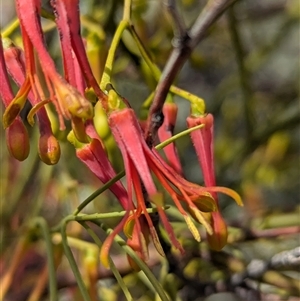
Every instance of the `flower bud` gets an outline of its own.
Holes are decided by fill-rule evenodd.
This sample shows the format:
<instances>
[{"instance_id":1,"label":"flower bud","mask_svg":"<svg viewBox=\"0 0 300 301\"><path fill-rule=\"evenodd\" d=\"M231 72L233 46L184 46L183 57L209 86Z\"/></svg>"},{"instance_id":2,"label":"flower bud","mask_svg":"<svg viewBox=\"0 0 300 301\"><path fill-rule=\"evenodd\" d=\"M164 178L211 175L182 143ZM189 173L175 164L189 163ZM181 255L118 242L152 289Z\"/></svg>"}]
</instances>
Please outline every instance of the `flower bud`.
<instances>
[{"instance_id":1,"label":"flower bud","mask_svg":"<svg viewBox=\"0 0 300 301\"><path fill-rule=\"evenodd\" d=\"M23 161L28 157L30 149L29 138L27 130L25 126L20 118L16 118L13 122L6 130L6 141L8 149L11 155L16 159L20 161Z\"/></svg>"},{"instance_id":2,"label":"flower bud","mask_svg":"<svg viewBox=\"0 0 300 301\"><path fill-rule=\"evenodd\" d=\"M97 132L101 139L109 138L108 137L110 134L111 136L110 128L108 124L107 116L101 104L101 102L97 102L95 105L94 109L95 111L94 120L93 118L95 128Z\"/></svg>"},{"instance_id":3,"label":"flower bud","mask_svg":"<svg viewBox=\"0 0 300 301\"><path fill-rule=\"evenodd\" d=\"M56 138L52 135L45 134L40 136L39 141L38 149L39 155L41 159L45 164L50 165L54 165L59 161L60 157L60 147L59 143Z\"/></svg>"},{"instance_id":4,"label":"flower bud","mask_svg":"<svg viewBox=\"0 0 300 301\"><path fill-rule=\"evenodd\" d=\"M213 140L213 130L214 120L212 114L208 114L204 116L189 116L187 119L187 124L189 128L202 124L206 126L203 128L201 128L190 133L191 139L193 143L197 156L199 162L201 166L202 171L205 185L208 186L215 186L216 184L214 166ZM217 202L217 197L213 194L213 196Z\"/></svg>"},{"instance_id":5,"label":"flower bud","mask_svg":"<svg viewBox=\"0 0 300 301\"><path fill-rule=\"evenodd\" d=\"M71 115L76 117L85 119L89 119L93 118L94 113L92 104L86 99L73 87L67 83L61 78L55 82L55 89L57 98L62 111L64 116L69 119L71 118Z\"/></svg>"}]
</instances>

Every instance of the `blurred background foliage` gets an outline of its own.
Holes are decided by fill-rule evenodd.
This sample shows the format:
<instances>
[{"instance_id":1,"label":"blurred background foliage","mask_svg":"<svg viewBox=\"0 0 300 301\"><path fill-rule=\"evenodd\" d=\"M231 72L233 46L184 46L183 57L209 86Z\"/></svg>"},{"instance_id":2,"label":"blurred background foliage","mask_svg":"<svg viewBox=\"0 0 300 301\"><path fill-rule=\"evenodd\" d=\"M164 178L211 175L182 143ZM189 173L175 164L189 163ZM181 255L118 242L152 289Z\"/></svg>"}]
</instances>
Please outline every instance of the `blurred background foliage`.
<instances>
[{"instance_id":1,"label":"blurred background foliage","mask_svg":"<svg viewBox=\"0 0 300 301\"><path fill-rule=\"evenodd\" d=\"M193 241L177 215L170 210L170 216L186 250L186 255L182 262L182 275L167 272L166 263L154 254L149 265L173 300L204 300L206 295L212 295L205 301L222 300L286 300L299 295L299 284L289 288L272 282L274 278L255 281L241 287L214 289L200 293L197 289L207 283L222 283L240 267L241 272L254 257L266 262L276 253L299 246L299 181L300 177L299 154L300 139L299 76L299 4L297 0L245 0L236 2L233 8L221 17L194 51L177 78L176 85L201 97L206 101L207 111L213 113L215 120L215 164L219 186L227 186L235 189L241 194L245 207L241 208L221 197L222 211L232 229L229 236L229 245L219 254L209 252L204 242L199 244ZM42 215L52 227L102 185L76 158L74 149L66 140L66 134L56 130L62 149L62 157L56 166L47 166L40 162L37 153L37 132L35 128L28 128L31 136L31 154L25 162L17 162L8 155L5 144L3 131L1 131L1 231L1 275L13 266L12 257L31 219ZM103 70L106 56L115 30L122 16L123 1L113 0L81 0L82 32L86 40L87 51L94 73L99 81ZM170 18L161 0L133 0L132 23L152 58L162 70L172 48L173 31ZM127 99L137 112L156 84L146 65L129 35L124 35L118 50L113 71L114 88ZM45 262L45 247L42 241L33 237L31 243L23 253L14 274L6 301L26 300L38 276L42 273ZM120 253L120 249L116 248L114 258L123 270L124 280L135 300L159 300L143 273L131 273ZM187 179L202 184L201 172L190 138L186 136L176 142ZM102 269L97 284L97 293L99 300L125 300L119 286L110 273ZM57 271L60 288L60 300L81 300L67 263L62 259ZM122 170L122 162L104 118L95 122L117 172ZM199 0L181 0L176 2L187 26L192 24L207 1ZM86 208L85 213L108 212L121 209L116 201L109 192L100 195ZM58 35L52 21L43 20L47 45L61 71L62 66L59 49ZM190 106L186 100L175 97L179 112L175 132L186 129L186 118L189 114ZM14 18L13 1L1 1L1 25L2 31ZM87 270L89 255L87 251L78 251L76 256L84 278L89 283ZM91 239L77 223L71 223L67 235L83 240ZM18 28L9 35L15 44L21 46L20 32ZM298 279L299 275L295 270L287 273L291 279ZM119 219L106 220L108 227L113 227ZM247 231L256 231L251 240L247 236ZM51 7L46 0L42 6L50 11ZM276 230L273 235L265 234L267 229ZM36 300L48 300L45 292L44 297ZM230 256L233 267L229 265Z\"/></svg>"}]
</instances>

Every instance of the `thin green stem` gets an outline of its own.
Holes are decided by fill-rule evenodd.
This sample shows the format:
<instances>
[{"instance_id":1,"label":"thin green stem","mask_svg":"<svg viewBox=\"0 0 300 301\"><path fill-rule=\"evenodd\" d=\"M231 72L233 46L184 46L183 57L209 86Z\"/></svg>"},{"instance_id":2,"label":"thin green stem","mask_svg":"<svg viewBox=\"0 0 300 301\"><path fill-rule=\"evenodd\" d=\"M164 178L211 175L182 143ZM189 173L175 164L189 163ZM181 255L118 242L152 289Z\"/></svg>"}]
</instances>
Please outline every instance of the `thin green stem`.
<instances>
[{"instance_id":1,"label":"thin green stem","mask_svg":"<svg viewBox=\"0 0 300 301\"><path fill-rule=\"evenodd\" d=\"M76 215L72 214L65 217L58 225L53 227L51 230L52 233L58 232L61 228L61 226L65 221L69 222L74 221L81 222L99 220L113 218L119 217L123 217L126 213L126 211L121 211L119 212L98 213L94 214L79 214L79 213ZM157 212L157 208L148 208L145 210L149 213L153 213ZM169 206L165 206L161 209L167 210L171 207Z\"/></svg>"},{"instance_id":2,"label":"thin green stem","mask_svg":"<svg viewBox=\"0 0 300 301\"><path fill-rule=\"evenodd\" d=\"M97 190L81 203L76 209L73 213L73 215L78 215L79 212L83 210L84 206L85 207L99 195L106 190L110 188L109 187L119 180L125 175L125 171L124 170L120 172L113 178L100 188Z\"/></svg>"},{"instance_id":3,"label":"thin green stem","mask_svg":"<svg viewBox=\"0 0 300 301\"><path fill-rule=\"evenodd\" d=\"M147 51L139 37L135 31L134 27L132 26L131 26L128 28L132 36L135 41L138 48L142 57L145 61L149 68L155 80L158 81L161 75L161 72L159 68L153 63L149 53Z\"/></svg>"},{"instance_id":4,"label":"thin green stem","mask_svg":"<svg viewBox=\"0 0 300 301\"><path fill-rule=\"evenodd\" d=\"M70 247L83 251L89 249L91 250L96 248L96 245L90 242L82 240L83 239L68 236L67 238L68 244ZM56 233L52 235L52 240L54 244L60 244L62 240L61 234L60 233ZM67 220L71 221L70 219ZM53 230L52 233L54 232Z\"/></svg>"},{"instance_id":5,"label":"thin green stem","mask_svg":"<svg viewBox=\"0 0 300 301\"><path fill-rule=\"evenodd\" d=\"M147 114L150 107L154 97L154 91L151 92L151 93L144 102L143 101L142 108L143 110L147 110Z\"/></svg>"},{"instance_id":6,"label":"thin green stem","mask_svg":"<svg viewBox=\"0 0 300 301\"><path fill-rule=\"evenodd\" d=\"M123 16L123 20L125 20L129 22L130 21L131 11L131 2L133 1L129 0L124 0L124 5Z\"/></svg>"},{"instance_id":7,"label":"thin green stem","mask_svg":"<svg viewBox=\"0 0 300 301\"><path fill-rule=\"evenodd\" d=\"M70 216L69 220L77 221L80 222L96 220L101 219L106 219L110 218L123 217L126 213L126 211L122 211L118 212L114 212L95 214L86 215L84 214L75 216L71 215ZM149 213L153 213L157 212L157 209L155 208L147 208L146 212L147 211ZM170 206L166 206L162 208L166 211L169 207Z\"/></svg>"},{"instance_id":8,"label":"thin green stem","mask_svg":"<svg viewBox=\"0 0 300 301\"><path fill-rule=\"evenodd\" d=\"M48 264L49 280L49 284L50 300L53 301L58 300L57 286L56 275L55 263L53 247L51 236L48 225L47 224L44 218L40 217L35 217L37 218L34 218L32 223L33 227L37 227L40 228L46 245L46 251Z\"/></svg>"},{"instance_id":9,"label":"thin green stem","mask_svg":"<svg viewBox=\"0 0 300 301\"><path fill-rule=\"evenodd\" d=\"M3 30L1 34L2 36L2 38L6 38L10 36L19 26L20 22L18 18L16 18L8 24Z\"/></svg>"},{"instance_id":10,"label":"thin green stem","mask_svg":"<svg viewBox=\"0 0 300 301\"><path fill-rule=\"evenodd\" d=\"M133 299L121 275L115 265L110 256L109 257L109 262L110 268L116 279L119 285L122 290L127 301L132 301ZM81 224L86 230L98 246L100 249L102 245L102 243L94 231L90 228L86 222L81 222Z\"/></svg>"},{"instance_id":11,"label":"thin green stem","mask_svg":"<svg viewBox=\"0 0 300 301\"><path fill-rule=\"evenodd\" d=\"M156 278L147 265L140 259L132 248L128 246L124 240L118 235L116 235L114 239L124 250L135 262L145 274L153 286L155 291L157 292L160 297L162 301L170 301L166 294L161 285ZM104 230L105 230L108 235L112 233L113 231L114 230L110 229L103 224L100 224L100 227Z\"/></svg>"},{"instance_id":12,"label":"thin green stem","mask_svg":"<svg viewBox=\"0 0 300 301\"><path fill-rule=\"evenodd\" d=\"M142 41L140 39L136 33L134 28L135 27L131 26L128 28L137 45L139 50L142 57L145 61L149 68L155 80L158 82L160 78L161 74L161 70L153 63L149 54L143 45ZM189 101L194 104L195 102L199 106L201 111L204 113L205 109L205 105L204 100L196 95L179 88L173 85L171 85L170 90L173 94L177 95ZM150 107L151 103L149 105L150 99L152 103L152 101L154 96L154 92L153 91L153 96L151 92L151 94L144 103L142 107Z\"/></svg>"},{"instance_id":13,"label":"thin green stem","mask_svg":"<svg viewBox=\"0 0 300 301\"><path fill-rule=\"evenodd\" d=\"M67 225L69 221L70 220L64 220L64 222L61 228L62 245L63 245L65 255L67 258L76 280L84 301L91 301L91 300L86 287L82 278L76 262L74 258L73 254L68 244L67 236L66 231Z\"/></svg>"},{"instance_id":14,"label":"thin green stem","mask_svg":"<svg viewBox=\"0 0 300 301\"><path fill-rule=\"evenodd\" d=\"M158 149L162 149L167 146L167 145L184 136L189 134L194 131L204 127L206 125L202 124L201 124L196 126L183 131L173 136L161 143L154 148Z\"/></svg>"},{"instance_id":15,"label":"thin green stem","mask_svg":"<svg viewBox=\"0 0 300 301\"><path fill-rule=\"evenodd\" d=\"M105 65L104 72L101 80L100 87L104 92L106 89L107 84L111 82L111 76L116 50L119 44L123 31L128 28L129 24L130 23L126 20L122 20L119 24L119 25L115 33L111 44L109 50L107 58Z\"/></svg>"},{"instance_id":16,"label":"thin green stem","mask_svg":"<svg viewBox=\"0 0 300 301\"><path fill-rule=\"evenodd\" d=\"M141 271L138 273L138 277L141 282L155 295L158 295L156 291L155 290L155 289L152 284L147 277L143 271Z\"/></svg>"}]
</instances>

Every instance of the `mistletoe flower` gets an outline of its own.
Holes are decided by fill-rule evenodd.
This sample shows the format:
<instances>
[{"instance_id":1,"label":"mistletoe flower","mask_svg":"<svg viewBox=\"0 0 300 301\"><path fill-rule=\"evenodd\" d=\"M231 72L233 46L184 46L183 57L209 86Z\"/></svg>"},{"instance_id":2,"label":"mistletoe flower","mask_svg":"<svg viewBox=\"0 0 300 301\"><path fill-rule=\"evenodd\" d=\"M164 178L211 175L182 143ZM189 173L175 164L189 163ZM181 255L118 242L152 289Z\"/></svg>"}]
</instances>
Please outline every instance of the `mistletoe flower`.
<instances>
[{"instance_id":1,"label":"mistletoe flower","mask_svg":"<svg viewBox=\"0 0 300 301\"><path fill-rule=\"evenodd\" d=\"M213 139L213 128L214 120L212 114L202 115L198 116L195 114L188 117L187 120L187 124L189 128L202 124L206 125L204 127L190 133L190 135L195 148L198 159L200 163L203 174L204 182L206 186L215 186L216 184L214 166ZM212 249L216 250L220 250L226 245L228 233L226 224L219 210L218 197L216 192L211 192L215 200L218 210L211 213L210 223L213 229L213 233L208 233L207 239L209 244ZM241 200L237 198L237 203L242 206L243 205Z\"/></svg>"},{"instance_id":2,"label":"mistletoe flower","mask_svg":"<svg viewBox=\"0 0 300 301\"><path fill-rule=\"evenodd\" d=\"M86 99L71 85L66 82L56 71L55 65L46 48L44 43L42 30L39 15L41 7L41 0L31 0L27 1L21 0L16 0L16 6L21 28L25 53L26 71L26 80L22 86L17 96L23 96L15 99L6 110L3 119L5 128L10 125L23 107L30 89L32 89L36 98L40 97L42 100L42 104L52 101L56 108L59 117L61 130L65 128L63 118L69 119L73 116L84 119L89 119L93 117L93 108L90 102ZM34 49L41 63L42 62L41 66L47 85L50 96L48 100L45 97L36 70Z\"/></svg>"},{"instance_id":3,"label":"mistletoe flower","mask_svg":"<svg viewBox=\"0 0 300 301\"><path fill-rule=\"evenodd\" d=\"M68 140L75 146L76 150L76 156L98 177L103 184L107 182L116 176L116 174L107 156L103 145L93 125L92 121L88 121L85 126L86 132L90 139L89 143L80 143L75 137L73 132L70 132L68 136ZM128 208L127 207L127 193L120 181L118 181L110 186L110 189L115 195L124 209Z\"/></svg>"},{"instance_id":4,"label":"mistletoe flower","mask_svg":"<svg viewBox=\"0 0 300 301\"><path fill-rule=\"evenodd\" d=\"M56 18L57 27L60 33L60 36L63 53L63 58L65 71L70 67L67 67L73 63L68 61L73 57L70 53L71 48L75 54L85 78L87 83L88 87L92 87L103 105L104 109L106 109L106 96L99 86L93 74L86 54L85 47L82 40L80 33L79 0L51 0L51 5L53 6Z\"/></svg>"},{"instance_id":5,"label":"mistletoe flower","mask_svg":"<svg viewBox=\"0 0 300 301\"><path fill-rule=\"evenodd\" d=\"M107 156L102 143L93 125L92 121L87 121L85 127L87 133L91 140L89 143L78 143L72 131L68 136L68 140L73 143L76 149L76 156L99 178L102 183L106 183L117 175L116 174ZM112 193L116 196L122 207L126 210L126 214L119 225L115 228L113 232L105 241L102 248L100 257L104 265L108 267L108 254L115 235L122 231L123 226L129 219L129 212L135 210L135 206L129 197L126 190L120 181L118 181L109 187ZM128 245L132 246L139 253L139 247L136 248L137 239L135 237L140 235L135 232L128 237ZM130 232L127 226L126 232ZM142 223L142 216L139 221ZM141 234L142 232L141 227L139 229ZM131 262L132 266L133 262Z\"/></svg>"},{"instance_id":6,"label":"mistletoe flower","mask_svg":"<svg viewBox=\"0 0 300 301\"><path fill-rule=\"evenodd\" d=\"M23 122L19 116L18 116L5 131L6 139L7 146L10 153L14 158L20 161L24 160L28 157L30 148L29 142L29 138L27 130ZM0 95L5 107L9 106L14 97L9 81L6 66L3 50L2 38L0 34L0 77L2 82L1 84Z\"/></svg>"},{"instance_id":7,"label":"mistletoe flower","mask_svg":"<svg viewBox=\"0 0 300 301\"><path fill-rule=\"evenodd\" d=\"M155 205L163 225L173 245L183 253L183 249L178 241L163 209L163 195L157 190L152 177L153 172L164 188L170 195L178 209L184 218L188 227L196 240L200 241L200 235L191 218L184 209L181 203L182 200L193 214L197 221L203 224L208 232L212 234L212 229L205 219L201 211L206 212L210 212L216 210L215 202L209 191L221 191L229 193L225 188L212 187L208 189L189 182L176 173L172 167L171 167L162 160L157 151L149 149L144 139L143 134L135 114L133 110L129 108L113 111L109 116L109 122L112 133L121 151L124 162L127 180L128 199L133 199L133 188L135 192L137 211L131 215L129 219L124 221L125 229L128 224L133 228L132 234L136 233L141 226L138 219L142 213L148 224L150 234L155 245L159 253L164 255L154 226L151 218L146 210L145 201L149 201ZM145 243L141 240L136 244L141 254L145 253L142 247ZM233 197L238 197L237 195L232 193ZM146 200L143 188L147 195Z\"/></svg>"},{"instance_id":8,"label":"mistletoe flower","mask_svg":"<svg viewBox=\"0 0 300 301\"><path fill-rule=\"evenodd\" d=\"M38 147L39 151L39 155L42 161L48 165L52 165L57 163L60 157L60 148L59 144L57 140L52 133L51 124L47 113L45 107L40 107L36 114L37 116L38 123L40 134L39 142ZM8 71L10 75L14 81L18 86L22 86L26 79L25 76L25 66L24 55L23 51L19 48L18 48L11 45L4 50L4 55ZM28 99L33 107L35 106L39 106L40 102L40 99L36 99L30 90L28 94ZM34 121L31 115L28 115L28 120L31 125L33 125Z\"/></svg>"}]
</instances>

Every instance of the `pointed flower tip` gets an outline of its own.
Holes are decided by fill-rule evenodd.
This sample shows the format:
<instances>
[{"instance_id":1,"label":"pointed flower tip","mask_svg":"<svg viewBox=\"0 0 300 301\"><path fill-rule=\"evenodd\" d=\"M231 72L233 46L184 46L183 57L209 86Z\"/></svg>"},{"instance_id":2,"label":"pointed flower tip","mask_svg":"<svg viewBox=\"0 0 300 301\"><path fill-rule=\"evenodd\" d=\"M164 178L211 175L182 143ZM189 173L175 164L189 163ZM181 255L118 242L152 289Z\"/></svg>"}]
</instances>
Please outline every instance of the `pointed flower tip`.
<instances>
[{"instance_id":1,"label":"pointed flower tip","mask_svg":"<svg viewBox=\"0 0 300 301\"><path fill-rule=\"evenodd\" d=\"M3 125L4 129L8 128L14 121L19 114L22 108L19 104L13 103L11 103L6 109L3 116Z\"/></svg>"},{"instance_id":2,"label":"pointed flower tip","mask_svg":"<svg viewBox=\"0 0 300 301\"><path fill-rule=\"evenodd\" d=\"M101 264L107 269L109 269L110 266L109 261L109 247L108 249L104 246L102 246L100 250L99 257Z\"/></svg>"},{"instance_id":3,"label":"pointed flower tip","mask_svg":"<svg viewBox=\"0 0 300 301\"><path fill-rule=\"evenodd\" d=\"M123 231L127 238L132 239L132 236L135 224L135 220L134 215L130 215L124 225L123 230Z\"/></svg>"},{"instance_id":4,"label":"pointed flower tip","mask_svg":"<svg viewBox=\"0 0 300 301\"><path fill-rule=\"evenodd\" d=\"M30 149L29 138L27 130L21 119L17 118L6 130L6 141L8 149L11 155L16 159L20 161L23 161L28 157Z\"/></svg>"},{"instance_id":5,"label":"pointed flower tip","mask_svg":"<svg viewBox=\"0 0 300 301\"><path fill-rule=\"evenodd\" d=\"M211 222L213 230L212 234L207 233L207 240L209 245L212 250L219 251L223 249L223 248L227 243L227 239L228 235L227 226L225 221L221 215L219 211L217 212L212 213L211 218Z\"/></svg>"},{"instance_id":6,"label":"pointed flower tip","mask_svg":"<svg viewBox=\"0 0 300 301\"><path fill-rule=\"evenodd\" d=\"M33 105L33 106L29 112L27 116L27 120L30 125L33 126L35 122L34 119L35 114L38 114L39 112L39 110L43 110L44 109L43 107L50 102L50 99L46 99L46 100L39 101L37 104ZM48 116L44 116L48 114L46 113L42 113L42 117L40 113L39 115L39 119L40 118L48 119ZM46 121L47 123L49 122L47 121Z\"/></svg>"},{"instance_id":7,"label":"pointed flower tip","mask_svg":"<svg viewBox=\"0 0 300 301\"><path fill-rule=\"evenodd\" d=\"M15 97L7 107L3 115L3 122L4 128L6 128L11 125L18 115L23 108L26 102L28 94L30 90L30 83L27 79L20 89Z\"/></svg>"},{"instance_id":8,"label":"pointed flower tip","mask_svg":"<svg viewBox=\"0 0 300 301\"><path fill-rule=\"evenodd\" d=\"M52 135L42 135L39 140L38 152L41 159L45 164L50 165L54 165L59 161L60 157L60 147L59 143L56 138Z\"/></svg>"},{"instance_id":9,"label":"pointed flower tip","mask_svg":"<svg viewBox=\"0 0 300 301\"><path fill-rule=\"evenodd\" d=\"M235 200L235 201L238 205L243 207L244 205L241 197L237 192L232 189L225 187L221 187L215 186L217 187L207 187L207 190L210 192L217 192L222 193L229 196Z\"/></svg>"}]
</instances>

